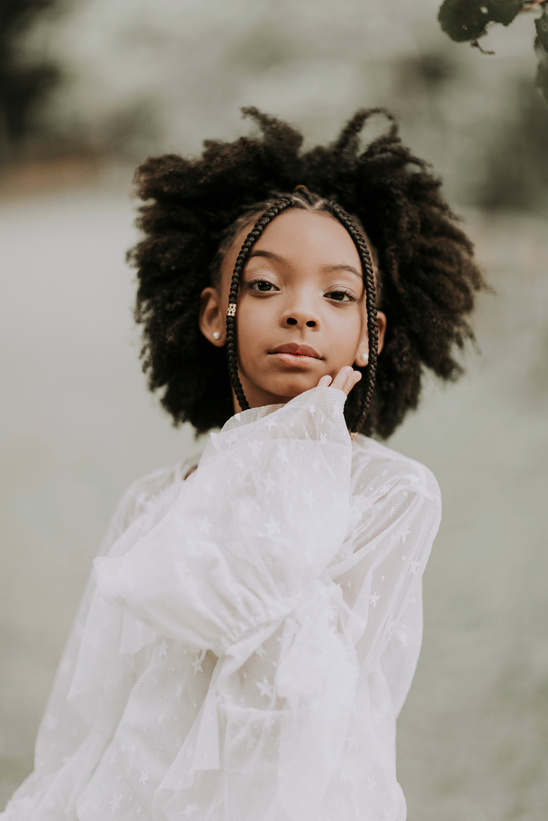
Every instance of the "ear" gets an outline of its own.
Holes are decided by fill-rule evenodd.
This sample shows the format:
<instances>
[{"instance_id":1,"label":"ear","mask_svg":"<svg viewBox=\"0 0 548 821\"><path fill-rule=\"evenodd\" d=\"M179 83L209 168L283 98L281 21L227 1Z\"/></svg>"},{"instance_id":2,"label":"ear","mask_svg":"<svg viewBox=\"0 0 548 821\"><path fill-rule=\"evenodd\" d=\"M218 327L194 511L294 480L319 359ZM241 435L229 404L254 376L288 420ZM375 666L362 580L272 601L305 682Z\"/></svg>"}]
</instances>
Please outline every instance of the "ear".
<instances>
[{"instance_id":1,"label":"ear","mask_svg":"<svg viewBox=\"0 0 548 821\"><path fill-rule=\"evenodd\" d=\"M363 335L360 342L356 356L355 363L356 367L365 367L368 363L369 346L368 341L367 326L365 325ZM382 311L377 311L378 345L378 353L380 353L383 347L387 321L386 316Z\"/></svg>"},{"instance_id":2,"label":"ear","mask_svg":"<svg viewBox=\"0 0 548 821\"><path fill-rule=\"evenodd\" d=\"M199 325L202 333L211 343L217 347L221 347L225 345L225 336L226 328L221 303L220 295L216 288L210 286L201 291L200 302L200 306Z\"/></svg>"},{"instance_id":3,"label":"ear","mask_svg":"<svg viewBox=\"0 0 548 821\"><path fill-rule=\"evenodd\" d=\"M378 352L379 354L382 350L384 343L387 322L386 315L381 311L377 311L377 317L378 339Z\"/></svg>"}]
</instances>

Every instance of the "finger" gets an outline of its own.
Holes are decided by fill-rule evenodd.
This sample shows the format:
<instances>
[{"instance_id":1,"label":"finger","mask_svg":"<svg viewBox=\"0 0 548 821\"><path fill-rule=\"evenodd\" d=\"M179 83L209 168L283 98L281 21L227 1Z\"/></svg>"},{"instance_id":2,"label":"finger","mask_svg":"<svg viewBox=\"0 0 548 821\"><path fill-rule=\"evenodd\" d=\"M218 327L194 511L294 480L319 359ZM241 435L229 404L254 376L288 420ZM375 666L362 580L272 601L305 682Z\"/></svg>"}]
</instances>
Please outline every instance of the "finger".
<instances>
[{"instance_id":1,"label":"finger","mask_svg":"<svg viewBox=\"0 0 548 821\"><path fill-rule=\"evenodd\" d=\"M331 376L329 374L325 374L320 380L319 379L318 386L330 386L333 380Z\"/></svg>"},{"instance_id":2,"label":"finger","mask_svg":"<svg viewBox=\"0 0 548 821\"><path fill-rule=\"evenodd\" d=\"M361 373L353 369L352 366L345 366L338 373L332 383L331 387L337 388L343 391L347 396L350 391L361 378Z\"/></svg>"},{"instance_id":3,"label":"finger","mask_svg":"<svg viewBox=\"0 0 548 821\"><path fill-rule=\"evenodd\" d=\"M361 377L361 373L355 370L351 370L347 377L343 388L344 392L348 395L355 385L360 381Z\"/></svg>"},{"instance_id":4,"label":"finger","mask_svg":"<svg viewBox=\"0 0 548 821\"><path fill-rule=\"evenodd\" d=\"M348 389L347 396L349 393L362 378L362 374L360 371L354 370L352 374L351 383Z\"/></svg>"},{"instance_id":5,"label":"finger","mask_svg":"<svg viewBox=\"0 0 548 821\"><path fill-rule=\"evenodd\" d=\"M360 380L362 376L361 372L357 370L354 370L352 366L344 366L336 375L334 379L329 375L324 375L319 381L318 386L329 386L341 390L347 395Z\"/></svg>"},{"instance_id":6,"label":"finger","mask_svg":"<svg viewBox=\"0 0 548 821\"><path fill-rule=\"evenodd\" d=\"M345 366L338 371L330 386L344 391L345 385L349 375L352 369L351 366Z\"/></svg>"}]
</instances>

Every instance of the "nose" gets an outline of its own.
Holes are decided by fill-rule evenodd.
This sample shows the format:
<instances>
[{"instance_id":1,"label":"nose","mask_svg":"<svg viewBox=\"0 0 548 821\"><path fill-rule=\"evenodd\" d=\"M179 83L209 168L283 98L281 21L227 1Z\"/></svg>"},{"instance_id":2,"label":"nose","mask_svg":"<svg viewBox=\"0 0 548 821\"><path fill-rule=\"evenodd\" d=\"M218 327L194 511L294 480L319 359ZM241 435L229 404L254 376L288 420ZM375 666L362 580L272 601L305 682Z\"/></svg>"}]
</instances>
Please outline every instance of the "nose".
<instances>
[{"instance_id":1,"label":"nose","mask_svg":"<svg viewBox=\"0 0 548 821\"><path fill-rule=\"evenodd\" d=\"M315 328L318 322L314 319L300 319L298 315L292 315L286 317L284 323L288 326L306 326L311 328Z\"/></svg>"},{"instance_id":2,"label":"nose","mask_svg":"<svg viewBox=\"0 0 548 821\"><path fill-rule=\"evenodd\" d=\"M308 300L301 299L297 305L294 301L284 310L281 319L283 325L287 327L300 327L317 328L319 325L319 318Z\"/></svg>"}]
</instances>

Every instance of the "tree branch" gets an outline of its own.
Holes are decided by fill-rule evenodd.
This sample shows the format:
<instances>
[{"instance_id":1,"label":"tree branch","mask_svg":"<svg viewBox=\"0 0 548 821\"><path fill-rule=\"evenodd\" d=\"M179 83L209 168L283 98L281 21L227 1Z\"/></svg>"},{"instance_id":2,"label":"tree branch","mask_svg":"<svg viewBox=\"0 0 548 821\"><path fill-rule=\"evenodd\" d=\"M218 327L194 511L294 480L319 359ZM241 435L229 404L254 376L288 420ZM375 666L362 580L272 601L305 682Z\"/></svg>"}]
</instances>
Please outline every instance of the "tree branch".
<instances>
[{"instance_id":1,"label":"tree branch","mask_svg":"<svg viewBox=\"0 0 548 821\"><path fill-rule=\"evenodd\" d=\"M520 13L526 11L528 11L537 6L546 4L547 0L534 0L534 2L532 2L525 6L520 10Z\"/></svg>"}]
</instances>

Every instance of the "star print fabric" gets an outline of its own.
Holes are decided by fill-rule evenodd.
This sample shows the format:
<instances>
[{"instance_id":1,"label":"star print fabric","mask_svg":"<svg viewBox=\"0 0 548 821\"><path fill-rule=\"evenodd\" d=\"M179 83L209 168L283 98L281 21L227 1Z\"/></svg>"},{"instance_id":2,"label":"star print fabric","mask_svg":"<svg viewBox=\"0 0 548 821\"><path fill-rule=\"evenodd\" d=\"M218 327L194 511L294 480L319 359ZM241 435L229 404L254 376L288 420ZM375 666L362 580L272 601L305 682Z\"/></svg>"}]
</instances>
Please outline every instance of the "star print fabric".
<instances>
[{"instance_id":1,"label":"star print fabric","mask_svg":"<svg viewBox=\"0 0 548 821\"><path fill-rule=\"evenodd\" d=\"M35 770L9 803L1 821L169 821L189 817L199 821L398 821L405 819L405 802L395 774L395 720L409 688L419 652L422 628L421 577L439 522L439 491L432 475L422 466L361 435L352 443L343 419L344 393L330 388L315 388L284 405L250 410L232 417L220 433L211 435L196 472L183 481L185 470L157 472L133 486L123 499L95 568L61 664L37 742Z\"/></svg>"}]
</instances>

